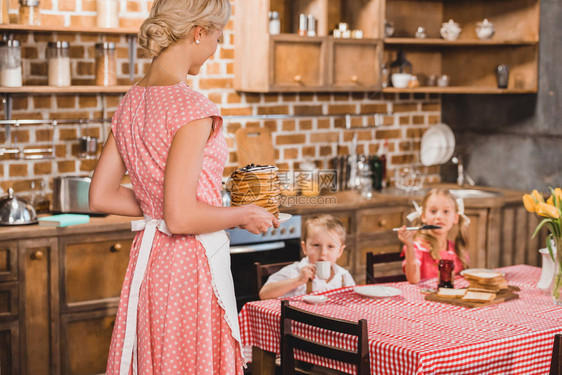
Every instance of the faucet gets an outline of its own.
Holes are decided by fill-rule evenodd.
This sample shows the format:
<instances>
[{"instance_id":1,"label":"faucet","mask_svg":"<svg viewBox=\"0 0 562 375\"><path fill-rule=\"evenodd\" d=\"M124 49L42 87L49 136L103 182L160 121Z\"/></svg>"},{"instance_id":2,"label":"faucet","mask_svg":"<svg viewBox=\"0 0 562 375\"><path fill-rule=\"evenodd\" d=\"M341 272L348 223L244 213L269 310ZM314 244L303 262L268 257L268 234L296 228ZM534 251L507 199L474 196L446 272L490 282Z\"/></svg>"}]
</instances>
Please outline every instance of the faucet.
<instances>
[{"instance_id":1,"label":"faucet","mask_svg":"<svg viewBox=\"0 0 562 375\"><path fill-rule=\"evenodd\" d=\"M454 156L451 160L456 166L457 164L457 185L461 187L465 185L465 180L469 185L474 186L475 184L474 180L467 174L464 173L464 167L459 157Z\"/></svg>"}]
</instances>

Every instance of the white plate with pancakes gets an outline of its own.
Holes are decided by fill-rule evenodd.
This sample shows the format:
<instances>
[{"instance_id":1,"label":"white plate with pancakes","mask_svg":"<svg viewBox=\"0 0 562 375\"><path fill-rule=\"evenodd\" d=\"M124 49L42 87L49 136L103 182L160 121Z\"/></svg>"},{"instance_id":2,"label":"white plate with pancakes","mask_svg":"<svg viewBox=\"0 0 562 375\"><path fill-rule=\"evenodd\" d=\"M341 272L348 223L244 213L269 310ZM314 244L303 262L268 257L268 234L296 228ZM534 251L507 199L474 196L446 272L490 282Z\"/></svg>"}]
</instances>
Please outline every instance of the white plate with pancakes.
<instances>
[{"instance_id":1,"label":"white plate with pancakes","mask_svg":"<svg viewBox=\"0 0 562 375\"><path fill-rule=\"evenodd\" d=\"M283 213L279 213L278 215L278 219L279 223L283 223L289 220L292 216L291 214Z\"/></svg>"}]
</instances>

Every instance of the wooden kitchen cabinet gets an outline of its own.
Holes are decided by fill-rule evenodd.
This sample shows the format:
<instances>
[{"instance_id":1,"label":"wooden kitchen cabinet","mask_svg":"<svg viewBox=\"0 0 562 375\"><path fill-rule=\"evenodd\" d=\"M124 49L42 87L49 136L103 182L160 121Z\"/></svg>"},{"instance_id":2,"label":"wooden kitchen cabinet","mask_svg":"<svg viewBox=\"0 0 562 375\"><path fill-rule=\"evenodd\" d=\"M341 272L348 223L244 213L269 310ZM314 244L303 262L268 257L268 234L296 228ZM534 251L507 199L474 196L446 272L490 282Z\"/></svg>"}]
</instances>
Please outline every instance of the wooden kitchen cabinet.
<instances>
[{"instance_id":1,"label":"wooden kitchen cabinet","mask_svg":"<svg viewBox=\"0 0 562 375\"><path fill-rule=\"evenodd\" d=\"M110 343L117 311L117 307L112 309L100 310L74 314L64 314L61 319L61 354L62 352L61 374L70 375L101 374L105 372L109 350Z\"/></svg>"},{"instance_id":2,"label":"wooden kitchen cabinet","mask_svg":"<svg viewBox=\"0 0 562 375\"><path fill-rule=\"evenodd\" d=\"M249 0L237 3L235 50L235 86L237 90L250 92L355 91L376 91L381 89L380 70L380 62L382 58L382 24L380 18L372 15L382 13L382 0L351 1L333 0ZM317 37L297 36L298 24L298 17L300 13L313 15L317 21ZM363 30L363 39L336 39L330 36L335 24L343 21L348 22L350 29ZM279 11L281 22L281 35L268 35L268 11Z\"/></svg>"},{"instance_id":3,"label":"wooden kitchen cabinet","mask_svg":"<svg viewBox=\"0 0 562 375\"><path fill-rule=\"evenodd\" d=\"M384 91L422 91L448 93L536 93L538 85L538 56L540 0L516 0L502 1L498 0L454 1L412 0L386 0L385 15L386 19L394 24L395 32L393 36L384 40L384 61L388 64L395 59L397 52L401 50L406 53L406 57L412 64L412 73L419 76L421 84L425 84L425 78L432 75L439 76L444 74L449 77L449 87L422 87L414 89L402 89L388 88ZM441 38L440 33L441 24L452 19L460 25L462 32L457 40L449 41ZM495 35L489 40L478 40L475 30L477 24L486 18L495 25ZM507 89L498 89L495 72L496 65L508 64L510 71ZM415 39L415 32L420 25L426 29L427 39Z\"/></svg>"},{"instance_id":4,"label":"wooden kitchen cabinet","mask_svg":"<svg viewBox=\"0 0 562 375\"><path fill-rule=\"evenodd\" d=\"M19 367L19 334L18 323L17 321L5 322L0 319L0 375L15 375L20 374Z\"/></svg>"},{"instance_id":5,"label":"wooden kitchen cabinet","mask_svg":"<svg viewBox=\"0 0 562 375\"><path fill-rule=\"evenodd\" d=\"M417 88L383 88L385 92L471 93L479 94L516 93L536 93L538 86L538 60L540 0L462 0L458 1L436 0L249 0L237 3L236 15L235 66L235 89L247 92L335 91L381 91L380 68L383 61L388 64L394 60L398 51L404 50L422 86ZM299 13L312 14L317 20L317 37L297 36ZM332 29L340 22L348 23L350 29L362 29L365 39L336 39L330 36ZM458 22L463 29L458 40L450 41L442 39L439 31L443 22L450 19ZM477 23L485 18L494 23L496 34L489 40L478 40L475 31ZM510 71L508 89L497 89L495 67L501 64L508 64ZM268 11L278 11L281 22L281 35L268 35ZM428 76L448 75L450 83L447 87L425 86ZM394 23L394 36L383 40L385 19ZM426 29L427 39L415 39L415 32L420 25ZM303 66L310 71L299 73L296 66ZM285 54L274 45L281 41ZM301 48L306 44L315 45L315 48ZM282 76L283 80L275 80Z\"/></svg>"},{"instance_id":6,"label":"wooden kitchen cabinet","mask_svg":"<svg viewBox=\"0 0 562 375\"><path fill-rule=\"evenodd\" d=\"M22 240L18 242L19 262L19 336L21 352L21 373L37 375L59 373L59 335L58 331L59 323L58 276L56 271L58 264L58 242L56 238L44 238L38 239Z\"/></svg>"},{"instance_id":7,"label":"wooden kitchen cabinet","mask_svg":"<svg viewBox=\"0 0 562 375\"><path fill-rule=\"evenodd\" d=\"M121 232L107 233L101 236L95 234L89 235L78 235L66 236L61 239L60 252L61 260L60 264L61 286L61 306L64 313L100 309L117 306L124 277L128 264L130 250L135 233L129 231Z\"/></svg>"}]
</instances>

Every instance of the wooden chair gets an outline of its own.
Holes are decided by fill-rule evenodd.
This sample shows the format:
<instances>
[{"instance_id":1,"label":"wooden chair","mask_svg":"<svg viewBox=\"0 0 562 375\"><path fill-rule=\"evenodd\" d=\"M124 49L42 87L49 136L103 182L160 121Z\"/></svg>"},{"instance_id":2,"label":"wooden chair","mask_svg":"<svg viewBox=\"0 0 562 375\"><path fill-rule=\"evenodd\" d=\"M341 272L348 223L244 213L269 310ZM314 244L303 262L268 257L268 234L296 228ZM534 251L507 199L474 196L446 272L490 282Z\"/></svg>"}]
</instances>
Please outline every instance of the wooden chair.
<instances>
[{"instance_id":1,"label":"wooden chair","mask_svg":"<svg viewBox=\"0 0 562 375\"><path fill-rule=\"evenodd\" d=\"M281 303L281 338L280 342L281 358L281 374L286 375L295 374L295 366L294 349L296 349L327 358L356 365L357 370L357 374L364 375L370 373L369 353L367 323L366 319L362 319L357 322L353 322L324 316L293 307L289 306L289 301L283 300ZM298 322L331 331L352 335L357 337L357 351L352 351L306 339L292 333L292 321Z\"/></svg>"},{"instance_id":2,"label":"wooden chair","mask_svg":"<svg viewBox=\"0 0 562 375\"><path fill-rule=\"evenodd\" d=\"M556 334L554 339L554 343L551 362L550 370L549 375L562 375L562 334Z\"/></svg>"},{"instance_id":3,"label":"wooden chair","mask_svg":"<svg viewBox=\"0 0 562 375\"><path fill-rule=\"evenodd\" d=\"M366 283L369 284L406 281L406 275L402 272L399 274L387 276L375 276L374 267L375 264L388 263L400 262L401 263L403 259L400 255L400 253L396 253L374 254L372 252L368 252L366 256Z\"/></svg>"},{"instance_id":4,"label":"wooden chair","mask_svg":"<svg viewBox=\"0 0 562 375\"><path fill-rule=\"evenodd\" d=\"M290 262L286 262L267 264L262 264L259 262L254 263L256 271L256 282L257 292L259 293L263 285L267 280L270 275L278 271L284 267L295 262L292 261Z\"/></svg>"}]
</instances>

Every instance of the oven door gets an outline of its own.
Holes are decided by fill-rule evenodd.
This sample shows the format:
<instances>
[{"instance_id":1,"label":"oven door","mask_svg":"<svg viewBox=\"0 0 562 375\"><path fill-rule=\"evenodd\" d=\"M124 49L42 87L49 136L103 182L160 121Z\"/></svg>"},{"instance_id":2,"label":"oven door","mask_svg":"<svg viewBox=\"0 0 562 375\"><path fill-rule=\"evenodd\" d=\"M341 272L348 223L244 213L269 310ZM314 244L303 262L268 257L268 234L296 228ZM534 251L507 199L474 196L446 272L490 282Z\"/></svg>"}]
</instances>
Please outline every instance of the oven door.
<instances>
[{"instance_id":1,"label":"oven door","mask_svg":"<svg viewBox=\"0 0 562 375\"><path fill-rule=\"evenodd\" d=\"M254 262L258 262L265 264L294 261L300 261L300 239L289 239L291 240L273 241L254 244L232 246L230 249L231 259L231 267L235 290L238 310L239 311L246 302L260 299L257 291L256 284L257 277Z\"/></svg>"}]
</instances>

